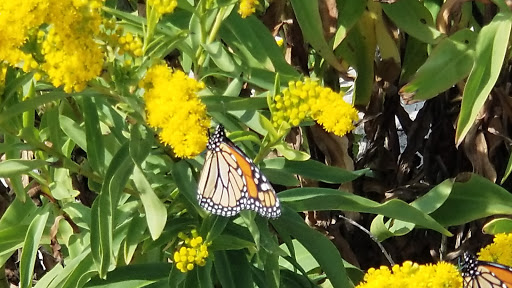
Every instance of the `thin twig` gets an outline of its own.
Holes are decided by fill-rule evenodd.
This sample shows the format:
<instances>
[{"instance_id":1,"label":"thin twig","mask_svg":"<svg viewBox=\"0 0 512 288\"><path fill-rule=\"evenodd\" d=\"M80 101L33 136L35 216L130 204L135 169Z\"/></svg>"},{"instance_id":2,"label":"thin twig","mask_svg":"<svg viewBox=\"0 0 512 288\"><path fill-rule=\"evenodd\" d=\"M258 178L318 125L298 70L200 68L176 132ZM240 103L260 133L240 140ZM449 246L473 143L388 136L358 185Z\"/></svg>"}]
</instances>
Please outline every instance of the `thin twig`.
<instances>
[{"instance_id":1,"label":"thin twig","mask_svg":"<svg viewBox=\"0 0 512 288\"><path fill-rule=\"evenodd\" d=\"M373 234L368 230L362 226L358 223L351 219L341 215L338 215L339 217L344 219L348 222L355 226L367 234L368 234L371 239L380 247L381 251L387 259L391 266L395 265L395 263L388 252L386 250L383 246Z\"/></svg>"}]
</instances>

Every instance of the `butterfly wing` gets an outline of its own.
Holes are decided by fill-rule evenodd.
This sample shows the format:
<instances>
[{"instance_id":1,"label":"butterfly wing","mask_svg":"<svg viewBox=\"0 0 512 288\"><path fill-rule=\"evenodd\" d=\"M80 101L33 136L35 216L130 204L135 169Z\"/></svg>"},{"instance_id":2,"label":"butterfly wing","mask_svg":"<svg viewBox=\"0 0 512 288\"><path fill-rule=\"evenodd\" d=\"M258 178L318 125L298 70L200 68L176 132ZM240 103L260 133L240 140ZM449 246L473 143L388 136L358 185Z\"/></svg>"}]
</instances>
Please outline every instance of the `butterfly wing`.
<instances>
[{"instance_id":1,"label":"butterfly wing","mask_svg":"<svg viewBox=\"0 0 512 288\"><path fill-rule=\"evenodd\" d=\"M214 214L225 216L232 216L245 209L250 209L257 212L264 217L273 218L279 217L281 212L279 201L273 188L266 178L254 164L251 159L244 154L235 144L225 137L223 128L219 125L216 131L210 139L208 145L208 150L205 162L198 186L198 200L201 207Z\"/></svg>"},{"instance_id":2,"label":"butterfly wing","mask_svg":"<svg viewBox=\"0 0 512 288\"><path fill-rule=\"evenodd\" d=\"M240 212L240 210L245 208L244 200L242 199L241 192L244 186L243 180L237 172L231 168L234 162L226 153L208 151L198 187L199 192L198 195L199 204L206 210L214 214L225 216L232 216Z\"/></svg>"},{"instance_id":3,"label":"butterfly wing","mask_svg":"<svg viewBox=\"0 0 512 288\"><path fill-rule=\"evenodd\" d=\"M246 156L239 148L229 141L222 145L222 150L232 156L238 166L239 175L242 177L245 185L242 190L242 197L245 205L243 209L249 209L257 212L264 217L273 218L279 217L281 213L280 208L280 204L274 189L267 179L249 157Z\"/></svg>"},{"instance_id":4,"label":"butterfly wing","mask_svg":"<svg viewBox=\"0 0 512 288\"><path fill-rule=\"evenodd\" d=\"M471 255L464 253L464 263L462 271L463 273L463 278L464 288L512 288L512 268L507 266L496 263L477 260Z\"/></svg>"}]
</instances>

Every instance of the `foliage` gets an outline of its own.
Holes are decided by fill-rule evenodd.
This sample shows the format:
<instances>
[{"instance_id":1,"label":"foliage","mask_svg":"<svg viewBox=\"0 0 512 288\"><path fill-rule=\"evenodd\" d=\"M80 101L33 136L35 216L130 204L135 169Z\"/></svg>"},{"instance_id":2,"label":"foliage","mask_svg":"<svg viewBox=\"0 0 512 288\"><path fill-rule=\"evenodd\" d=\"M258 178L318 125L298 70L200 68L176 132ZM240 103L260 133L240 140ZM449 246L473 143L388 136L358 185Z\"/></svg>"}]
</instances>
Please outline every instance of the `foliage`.
<instances>
[{"instance_id":1,"label":"foliage","mask_svg":"<svg viewBox=\"0 0 512 288\"><path fill-rule=\"evenodd\" d=\"M299 212L314 211L362 212L371 214L370 232L380 241L431 229L440 240L453 235L450 227L498 214L512 214L512 195L493 182L506 179L512 169L512 161L493 166L483 128L492 128L492 98L507 97L505 88L512 14L504 1L463 3L458 7L446 6L440 1L398 1L394 3L342 0L322 1L148 1L140 11L135 1L78 1L30 0L17 7L12 0L0 3L0 53L1 65L0 132L2 136L0 173L13 193L2 193L5 210L0 220L0 264L6 265L20 248L19 287L31 287L36 272L36 287L352 287L361 281L361 271L343 260L341 245L325 236L327 230L310 228ZM275 186L284 211L278 219L266 219L244 210L237 217L227 218L209 214L197 205L197 181L205 157L199 153L205 148L210 119L231 131L229 137L252 158ZM341 165L351 150L338 137L352 129L357 112L340 98L339 76L349 77L348 66L358 74L353 83L353 103L364 113L365 131L371 145L355 164ZM406 101L421 100L453 102L463 97L456 114L443 106L443 117L423 114L414 122L400 118L409 133L406 151L397 152L395 115L401 116L397 90L384 88L394 85ZM429 155L464 150L464 163L433 164ZM404 200L387 197L383 192L424 185L421 191ZM509 232L511 225L508 219L497 219L484 227L488 233ZM50 264L43 273L37 271L41 250ZM421 145L425 163L421 172L414 164ZM445 151L424 137L451 143ZM284 37L288 46L280 47L275 40L276 33ZM491 7L497 10L490 19L479 19ZM306 84L311 94L291 93ZM334 23L325 16L336 9L338 13ZM510 142L503 126L495 132ZM492 148L510 145L497 139ZM285 96L293 94L294 104L286 104ZM327 134L317 122L338 135ZM380 187L376 197L368 187ZM448 92L458 89L457 98ZM441 126L449 132L439 133Z\"/></svg>"}]
</instances>

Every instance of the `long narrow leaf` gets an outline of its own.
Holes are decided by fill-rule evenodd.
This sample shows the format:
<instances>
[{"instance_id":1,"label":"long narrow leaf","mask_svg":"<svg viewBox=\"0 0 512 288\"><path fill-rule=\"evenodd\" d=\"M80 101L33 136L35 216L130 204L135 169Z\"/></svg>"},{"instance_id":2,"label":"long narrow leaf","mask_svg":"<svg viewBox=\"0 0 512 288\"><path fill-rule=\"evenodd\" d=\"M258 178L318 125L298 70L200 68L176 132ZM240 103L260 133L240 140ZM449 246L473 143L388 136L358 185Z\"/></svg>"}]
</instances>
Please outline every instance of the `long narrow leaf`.
<instances>
[{"instance_id":1,"label":"long narrow leaf","mask_svg":"<svg viewBox=\"0 0 512 288\"><path fill-rule=\"evenodd\" d=\"M104 171L105 152L98 113L98 108L93 101L91 97L84 96L82 100L83 104L83 108L85 127L87 147L87 157L88 161L93 169L101 175L103 175Z\"/></svg>"},{"instance_id":2,"label":"long narrow leaf","mask_svg":"<svg viewBox=\"0 0 512 288\"><path fill-rule=\"evenodd\" d=\"M100 196L94 202L91 213L91 247L93 256L101 277L104 278L110 266L113 262L112 239L113 237L112 232L114 227L115 209L117 206L121 192L124 188L133 170L133 163L129 158L129 147L127 142L116 154L112 160L110 165L107 170Z\"/></svg>"},{"instance_id":3,"label":"long narrow leaf","mask_svg":"<svg viewBox=\"0 0 512 288\"><path fill-rule=\"evenodd\" d=\"M312 229L304 223L304 221L299 215L284 206L283 215L272 223L277 226L278 226L280 230L286 231L301 243L312 255L326 274L330 281L334 287L353 287L353 284L348 280L341 256L338 250L327 237L317 231Z\"/></svg>"},{"instance_id":4,"label":"long narrow leaf","mask_svg":"<svg viewBox=\"0 0 512 288\"><path fill-rule=\"evenodd\" d=\"M462 104L456 131L456 144L459 145L469 131L477 117L479 112L489 95L497 80L502 68L508 45L512 23L510 14L498 13L487 26L483 27L478 36L476 46L476 57L474 65L464 90Z\"/></svg>"},{"instance_id":5,"label":"long narrow leaf","mask_svg":"<svg viewBox=\"0 0 512 288\"><path fill-rule=\"evenodd\" d=\"M334 54L331 46L326 42L323 31L321 19L318 6L318 1L311 0L307 1L299 0L292 0L291 3L295 13L295 15L302 31L305 39L309 44L313 46L318 53L331 65L340 71L344 71L345 70Z\"/></svg>"},{"instance_id":6,"label":"long narrow leaf","mask_svg":"<svg viewBox=\"0 0 512 288\"><path fill-rule=\"evenodd\" d=\"M133 180L135 185L137 189L140 194L141 199L144 209L149 230L153 239L157 239L161 234L165 226L167 218L167 212L166 208L160 199L157 197L143 171L136 165L134 169Z\"/></svg>"},{"instance_id":7,"label":"long narrow leaf","mask_svg":"<svg viewBox=\"0 0 512 288\"><path fill-rule=\"evenodd\" d=\"M11 159L0 162L0 177L11 177L28 172L43 166L48 165L48 162L41 160L35 159L37 160L29 160Z\"/></svg>"},{"instance_id":8,"label":"long narrow leaf","mask_svg":"<svg viewBox=\"0 0 512 288\"><path fill-rule=\"evenodd\" d=\"M285 204L297 211L332 210L341 210L381 214L387 217L401 220L412 223L431 229L435 230L446 235L452 235L447 229L428 215L406 203L400 200L395 199L382 203L378 203L363 197L343 191L323 188L298 188L284 191L279 194L279 198L283 204Z\"/></svg>"},{"instance_id":9,"label":"long narrow leaf","mask_svg":"<svg viewBox=\"0 0 512 288\"><path fill-rule=\"evenodd\" d=\"M36 216L30 225L27 232L24 243L21 256L20 267L20 280L19 287L22 288L28 287L32 287L33 272L37 256L37 251L40 244L40 240L49 215L48 209L49 205L42 209L44 209L41 214Z\"/></svg>"}]
</instances>

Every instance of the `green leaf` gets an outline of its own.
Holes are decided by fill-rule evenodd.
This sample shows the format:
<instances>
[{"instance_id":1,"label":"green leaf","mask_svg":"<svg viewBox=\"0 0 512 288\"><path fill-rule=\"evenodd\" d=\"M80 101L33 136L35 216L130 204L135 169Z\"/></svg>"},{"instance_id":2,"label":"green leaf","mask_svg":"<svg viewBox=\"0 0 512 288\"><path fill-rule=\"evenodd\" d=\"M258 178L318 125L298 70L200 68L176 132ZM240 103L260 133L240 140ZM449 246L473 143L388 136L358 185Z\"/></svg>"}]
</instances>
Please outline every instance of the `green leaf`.
<instances>
[{"instance_id":1,"label":"green leaf","mask_svg":"<svg viewBox=\"0 0 512 288\"><path fill-rule=\"evenodd\" d=\"M430 216L400 200L395 199L382 203L378 203L363 197L339 190L320 188L297 188L287 190L279 193L279 200L296 211L311 211L340 210L381 214L387 217L401 220L412 223L431 229L435 230L448 236L452 234Z\"/></svg>"},{"instance_id":2,"label":"green leaf","mask_svg":"<svg viewBox=\"0 0 512 288\"><path fill-rule=\"evenodd\" d=\"M208 215L201 207L200 209L197 199L197 183L193 177L192 172L189 165L186 161L180 161L175 163L172 170L172 175L175 180L177 185L180 192L196 210L196 211L200 211L201 215Z\"/></svg>"},{"instance_id":3,"label":"green leaf","mask_svg":"<svg viewBox=\"0 0 512 288\"><path fill-rule=\"evenodd\" d=\"M86 284L85 287L96 288L134 288L143 287L167 278L172 267L171 263L146 263L144 264L134 264L117 268L107 274L107 279L105 280L96 277Z\"/></svg>"},{"instance_id":4,"label":"green leaf","mask_svg":"<svg viewBox=\"0 0 512 288\"><path fill-rule=\"evenodd\" d=\"M484 233L494 235L502 233L511 233L512 231L512 219L504 218L497 218L499 219L494 219L490 221L486 224L484 226L482 229Z\"/></svg>"},{"instance_id":5,"label":"green leaf","mask_svg":"<svg viewBox=\"0 0 512 288\"><path fill-rule=\"evenodd\" d=\"M281 248L289 255L293 257L300 266L307 272L311 271L319 267L318 263L311 253L297 240L293 238L292 243L295 251L290 251L287 245L281 243ZM295 270L294 266L283 258L279 258L279 262L281 266L290 270Z\"/></svg>"},{"instance_id":6,"label":"green leaf","mask_svg":"<svg viewBox=\"0 0 512 288\"><path fill-rule=\"evenodd\" d=\"M217 112L236 111L240 111L255 110L264 109L268 108L266 97L257 97L243 98L228 96L203 96L199 98L206 105L209 111Z\"/></svg>"},{"instance_id":7,"label":"green leaf","mask_svg":"<svg viewBox=\"0 0 512 288\"><path fill-rule=\"evenodd\" d=\"M18 176L20 175L47 165L50 164L43 160L29 160L11 159L0 162L0 177L5 177L5 178Z\"/></svg>"},{"instance_id":8,"label":"green leaf","mask_svg":"<svg viewBox=\"0 0 512 288\"><path fill-rule=\"evenodd\" d=\"M11 227L0 229L0 256L10 256L15 250L20 248L23 246L27 231L28 231L29 225L16 225ZM1 259L6 261L8 259Z\"/></svg>"},{"instance_id":9,"label":"green leaf","mask_svg":"<svg viewBox=\"0 0 512 288\"><path fill-rule=\"evenodd\" d=\"M98 106L94 102L92 97L84 96L82 98L84 119L85 125L85 130L87 146L87 159L93 170L97 172L101 175L103 175L105 169L104 165L105 161L105 152L103 140L98 113Z\"/></svg>"},{"instance_id":10,"label":"green leaf","mask_svg":"<svg viewBox=\"0 0 512 288\"><path fill-rule=\"evenodd\" d=\"M413 80L401 89L400 92L409 94L412 93L414 100L427 100L450 88L458 82L464 79L469 73L473 64L474 50L474 46L476 38L476 33L468 29L464 29L458 31L449 37L444 39L436 46L427 60L418 70Z\"/></svg>"},{"instance_id":11,"label":"green leaf","mask_svg":"<svg viewBox=\"0 0 512 288\"><path fill-rule=\"evenodd\" d=\"M388 17L402 30L408 34L428 44L434 44L441 38L445 36L435 28L433 19L428 9L424 7L422 2L418 1L397 1L391 4L386 4L382 3L382 8Z\"/></svg>"},{"instance_id":12,"label":"green leaf","mask_svg":"<svg viewBox=\"0 0 512 288\"><path fill-rule=\"evenodd\" d=\"M337 55L341 55L341 57L357 70L357 77L354 84L353 104L366 106L370 100L374 78L374 63L376 44L374 25L371 16L368 12L364 12L359 21L352 29L340 46L336 51Z\"/></svg>"},{"instance_id":13,"label":"green leaf","mask_svg":"<svg viewBox=\"0 0 512 288\"><path fill-rule=\"evenodd\" d=\"M100 195L96 199L93 204L91 214L91 247L95 262L98 267L99 276L103 278L113 263L112 241L115 215L115 208L117 207L120 195L133 171L134 164L129 157L129 147L127 142L121 147L112 160L107 170Z\"/></svg>"},{"instance_id":14,"label":"green leaf","mask_svg":"<svg viewBox=\"0 0 512 288\"><path fill-rule=\"evenodd\" d=\"M0 125L14 117L19 115L26 111L36 110L39 107L45 104L56 100L63 99L70 95L62 92L49 92L42 95L32 98L26 100L13 105L7 109L2 111L0 114Z\"/></svg>"},{"instance_id":15,"label":"green leaf","mask_svg":"<svg viewBox=\"0 0 512 288\"><path fill-rule=\"evenodd\" d=\"M281 143L279 144L274 146L287 160L296 161L305 161L307 160L311 157L308 153L301 151L293 149L286 144Z\"/></svg>"},{"instance_id":16,"label":"green leaf","mask_svg":"<svg viewBox=\"0 0 512 288\"><path fill-rule=\"evenodd\" d=\"M415 73L428 58L428 47L429 45L413 37L407 39L404 55L402 63L402 71L400 77L400 84L406 83L411 80Z\"/></svg>"},{"instance_id":17,"label":"green leaf","mask_svg":"<svg viewBox=\"0 0 512 288\"><path fill-rule=\"evenodd\" d=\"M350 171L332 166L327 166L315 160L297 161L290 161L283 158L264 159L265 167L267 169L283 170L289 173L298 174L304 176L304 177L321 181L328 183L344 183L349 182L365 174L369 169L364 169L356 171Z\"/></svg>"},{"instance_id":18,"label":"green leaf","mask_svg":"<svg viewBox=\"0 0 512 288\"><path fill-rule=\"evenodd\" d=\"M234 62L233 56L226 51L223 44L220 42L215 42L210 44L203 44L202 46L212 59L219 68L228 73L235 75L239 74L241 69L238 63Z\"/></svg>"},{"instance_id":19,"label":"green leaf","mask_svg":"<svg viewBox=\"0 0 512 288\"><path fill-rule=\"evenodd\" d=\"M479 112L489 95L497 80L502 68L504 59L507 52L508 42L511 30L510 14L498 13L489 24L483 27L477 38L476 49L476 56L473 68L470 74L465 87L462 100L462 104L457 125L456 136L456 142L458 146L461 143L476 119Z\"/></svg>"},{"instance_id":20,"label":"green leaf","mask_svg":"<svg viewBox=\"0 0 512 288\"><path fill-rule=\"evenodd\" d=\"M364 11L366 7L366 3L363 1L341 0L337 1L339 14L337 20L338 18L338 29L334 37L334 46L335 48L344 40L348 33L351 29L357 22Z\"/></svg>"},{"instance_id":21,"label":"green leaf","mask_svg":"<svg viewBox=\"0 0 512 288\"><path fill-rule=\"evenodd\" d=\"M211 246L210 245L210 249L215 250L222 250L220 251L229 250L238 250L246 248L250 248L255 249L255 245L252 239L249 240L240 238L236 236L230 235L221 235L217 237L216 237Z\"/></svg>"},{"instance_id":22,"label":"green leaf","mask_svg":"<svg viewBox=\"0 0 512 288\"><path fill-rule=\"evenodd\" d=\"M214 283L212 279L212 275L213 261L207 261L205 266L201 267L197 267L197 269L194 269L197 276L198 281L199 285L196 287L201 288L214 288Z\"/></svg>"},{"instance_id":23,"label":"green leaf","mask_svg":"<svg viewBox=\"0 0 512 288\"><path fill-rule=\"evenodd\" d=\"M202 223L201 230L201 234L207 234L206 240L204 241L208 242L213 241L222 234L226 226L229 222L229 217L223 217L218 215L212 214L208 214L204 219Z\"/></svg>"},{"instance_id":24,"label":"green leaf","mask_svg":"<svg viewBox=\"0 0 512 288\"><path fill-rule=\"evenodd\" d=\"M184 280L185 281L187 274L185 273L183 273L179 270L173 265L171 270L169 274L168 281L168 287L183 287L178 285L182 284Z\"/></svg>"},{"instance_id":25,"label":"green leaf","mask_svg":"<svg viewBox=\"0 0 512 288\"><path fill-rule=\"evenodd\" d=\"M280 169L269 169L265 167L261 167L260 169L263 174L268 178L271 183L273 183L285 186L299 186L300 182L294 174L284 170Z\"/></svg>"},{"instance_id":26,"label":"green leaf","mask_svg":"<svg viewBox=\"0 0 512 288\"><path fill-rule=\"evenodd\" d=\"M53 181L49 184L49 188L51 191L52 195L55 199L60 200L72 198L76 197L81 193L74 189L72 181L69 170L65 168L55 168L53 175Z\"/></svg>"},{"instance_id":27,"label":"green leaf","mask_svg":"<svg viewBox=\"0 0 512 288\"><path fill-rule=\"evenodd\" d=\"M58 263L40 279L38 281L34 288L46 288L50 287L50 285L58 275L62 275L63 267L60 263Z\"/></svg>"},{"instance_id":28,"label":"green leaf","mask_svg":"<svg viewBox=\"0 0 512 288\"><path fill-rule=\"evenodd\" d=\"M457 181L454 182L450 196L441 207L430 215L445 227L458 225L466 223L493 215L504 214L512 214L512 194L498 185L481 176L474 174L462 174Z\"/></svg>"},{"instance_id":29,"label":"green leaf","mask_svg":"<svg viewBox=\"0 0 512 288\"><path fill-rule=\"evenodd\" d=\"M87 147L86 134L84 130L80 125L70 118L66 116L62 115L59 115L59 122L61 126L62 131L70 138L81 148L85 151L87 152Z\"/></svg>"},{"instance_id":30,"label":"green leaf","mask_svg":"<svg viewBox=\"0 0 512 288\"><path fill-rule=\"evenodd\" d=\"M334 287L353 287L348 278L345 270L341 256L338 250L329 239L317 231L312 229L306 225L303 219L297 214L286 207L284 207L282 216L275 220L271 221L278 231L286 231L302 244L311 254L319 264Z\"/></svg>"},{"instance_id":31,"label":"green leaf","mask_svg":"<svg viewBox=\"0 0 512 288\"><path fill-rule=\"evenodd\" d=\"M35 264L37 257L37 251L39 247L42 234L49 216L49 210L50 205L46 205L42 210L40 215L35 216L28 229L23 246L20 263L20 278L19 287L22 288L28 287L32 287L33 272Z\"/></svg>"},{"instance_id":32,"label":"green leaf","mask_svg":"<svg viewBox=\"0 0 512 288\"><path fill-rule=\"evenodd\" d=\"M24 86L31 81L32 81L34 74L33 72L29 73L26 73L19 75L14 76L16 77L5 77L5 88L3 93L2 100L0 103L0 111L2 111L0 118L0 125L3 121L1 120L6 120L10 117L3 118L8 111L12 112L11 117L22 113L23 111L34 110L29 108L25 109L20 106L24 101L15 106L9 107L9 109L4 109L6 104L10 103L10 98L18 92L20 88ZM18 108L16 112L10 111L14 107ZM15 68L10 66L8 69L13 72ZM32 98L30 99L35 99L40 97ZM5 76L7 76L11 73L9 73ZM43 94L39 96L44 96Z\"/></svg>"},{"instance_id":33,"label":"green leaf","mask_svg":"<svg viewBox=\"0 0 512 288\"><path fill-rule=\"evenodd\" d=\"M231 13L222 24L219 34L222 38L234 52L238 56L242 58L244 64L249 65L248 70L243 72L252 78L258 68L271 73L272 82L266 84L273 84L273 79L276 72L291 77L299 77L297 71L285 61L282 51L278 46L269 30L264 25L264 24L255 17L249 17L242 19L237 13Z\"/></svg>"},{"instance_id":34,"label":"green leaf","mask_svg":"<svg viewBox=\"0 0 512 288\"><path fill-rule=\"evenodd\" d=\"M333 67L340 71L345 71L346 69L341 65L341 61L334 55L332 47L325 40L321 19L318 6L318 1L310 0L311 1L295 0L291 0L291 2L294 12L303 34L304 38L316 51L319 54Z\"/></svg>"},{"instance_id":35,"label":"green leaf","mask_svg":"<svg viewBox=\"0 0 512 288\"><path fill-rule=\"evenodd\" d=\"M89 252L86 257L76 265L76 266L67 276L60 287L82 287L92 276L97 274L96 269L92 256Z\"/></svg>"},{"instance_id":36,"label":"green leaf","mask_svg":"<svg viewBox=\"0 0 512 288\"><path fill-rule=\"evenodd\" d=\"M140 215L134 215L129 227L123 247L124 257L125 264L130 264L132 260L137 247L142 240L146 237L145 232L147 228L147 222L145 218Z\"/></svg>"},{"instance_id":37,"label":"green leaf","mask_svg":"<svg viewBox=\"0 0 512 288\"><path fill-rule=\"evenodd\" d=\"M512 154L510 154L505 171L500 183L503 184L509 176L512 171Z\"/></svg>"},{"instance_id":38,"label":"green leaf","mask_svg":"<svg viewBox=\"0 0 512 288\"><path fill-rule=\"evenodd\" d=\"M144 173L139 166L136 165L133 172L133 181L140 195L141 200L144 207L147 222L152 239L157 239L161 234L165 226L167 218L167 212L166 208L162 202L157 196L154 191Z\"/></svg>"},{"instance_id":39,"label":"green leaf","mask_svg":"<svg viewBox=\"0 0 512 288\"><path fill-rule=\"evenodd\" d=\"M215 259L214 266L219 282L223 288L252 287L253 283L252 276L251 276L249 263L243 250L227 250L225 251L216 251L213 253Z\"/></svg>"},{"instance_id":40,"label":"green leaf","mask_svg":"<svg viewBox=\"0 0 512 288\"><path fill-rule=\"evenodd\" d=\"M37 208L33 201L28 201L22 202L16 197L10 204L0 219L0 230L14 227L21 224L29 224L32 214ZM27 217L29 221L27 223Z\"/></svg>"},{"instance_id":41,"label":"green leaf","mask_svg":"<svg viewBox=\"0 0 512 288\"><path fill-rule=\"evenodd\" d=\"M43 278L36 284L34 288L48 288L63 287L62 284L70 275L77 267L81 262L86 261L87 258L92 258L91 253L91 249L87 248L78 256L74 258L69 261L67 261L66 265L63 269L61 268L53 269L43 276ZM60 266L60 264L57 265Z\"/></svg>"},{"instance_id":42,"label":"green leaf","mask_svg":"<svg viewBox=\"0 0 512 288\"><path fill-rule=\"evenodd\" d=\"M427 214L431 213L443 205L443 204L450 195L453 185L453 181L447 179L432 189L427 193L409 204L414 207ZM415 226L414 224L409 222L395 219L391 219L384 223L384 215L377 215L372 222L370 231L380 242L390 237L397 236L401 236L406 234L413 230Z\"/></svg>"},{"instance_id":43,"label":"green leaf","mask_svg":"<svg viewBox=\"0 0 512 288\"><path fill-rule=\"evenodd\" d=\"M144 209L147 223L152 238L157 239L161 234L165 226L167 218L167 212L166 208L162 202L157 196L150 183L150 181L141 167L146 158L150 154L151 144L150 134L147 132L146 128L141 125L134 125L131 130L130 153L135 166L132 177L135 186L139 193Z\"/></svg>"},{"instance_id":44,"label":"green leaf","mask_svg":"<svg viewBox=\"0 0 512 288\"><path fill-rule=\"evenodd\" d=\"M22 182L22 177L19 177L18 173L14 173L13 177L10 178L10 184L16 195L16 198L22 202L25 202L27 198L27 192L25 186ZM21 143L21 139L12 135L8 134L4 134L4 141L8 146L15 145ZM10 150L5 153L5 160L25 161L27 160L20 160L20 151ZM14 172L18 169L25 169L19 165L15 162L11 164L7 164L6 171ZM12 170L13 167L16 170Z\"/></svg>"}]
</instances>

